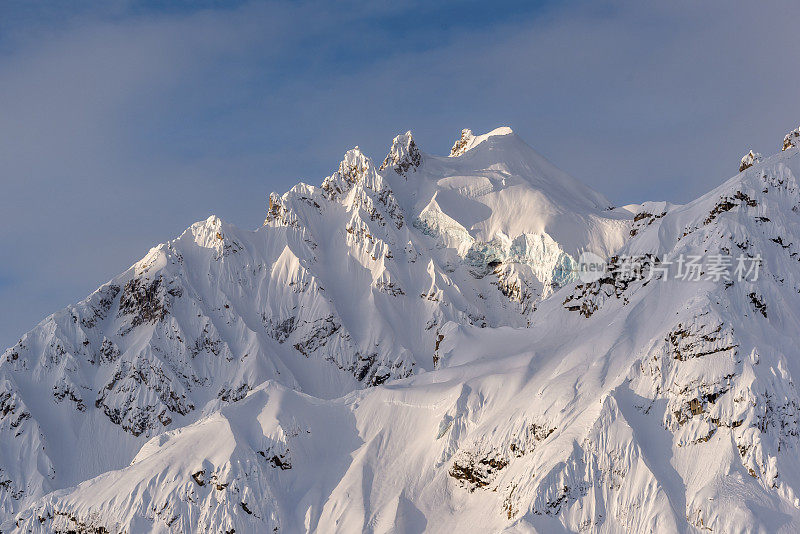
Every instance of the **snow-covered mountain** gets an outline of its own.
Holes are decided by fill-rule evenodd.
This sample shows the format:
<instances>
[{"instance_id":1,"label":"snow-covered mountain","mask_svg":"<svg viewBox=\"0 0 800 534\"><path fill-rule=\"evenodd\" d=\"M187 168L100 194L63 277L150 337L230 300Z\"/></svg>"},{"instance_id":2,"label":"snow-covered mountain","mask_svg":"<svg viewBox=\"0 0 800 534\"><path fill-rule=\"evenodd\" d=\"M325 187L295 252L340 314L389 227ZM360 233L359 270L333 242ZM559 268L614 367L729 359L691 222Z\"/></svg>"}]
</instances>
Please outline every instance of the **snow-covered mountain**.
<instances>
[{"instance_id":1,"label":"snow-covered mountain","mask_svg":"<svg viewBox=\"0 0 800 534\"><path fill-rule=\"evenodd\" d=\"M348 151L336 171L317 187L301 183L283 195L271 194L264 227L243 231L214 217L195 224L77 304L48 317L0 358L0 531L220 532L438 532L799 531L800 523L800 464L797 459L800 359L800 212L798 131L786 136L782 152L766 159L752 152L742 160L741 173L685 207L653 202L619 208L554 167L505 127L477 137L465 129L447 158L423 153L408 133L396 137L380 167L357 149ZM689 257L739 256L757 265L756 278L728 279L697 271L699 281L678 280L669 271ZM608 259L608 272L591 283L577 279L577 257L586 249ZM642 270L624 268L636 259Z\"/></svg>"}]
</instances>

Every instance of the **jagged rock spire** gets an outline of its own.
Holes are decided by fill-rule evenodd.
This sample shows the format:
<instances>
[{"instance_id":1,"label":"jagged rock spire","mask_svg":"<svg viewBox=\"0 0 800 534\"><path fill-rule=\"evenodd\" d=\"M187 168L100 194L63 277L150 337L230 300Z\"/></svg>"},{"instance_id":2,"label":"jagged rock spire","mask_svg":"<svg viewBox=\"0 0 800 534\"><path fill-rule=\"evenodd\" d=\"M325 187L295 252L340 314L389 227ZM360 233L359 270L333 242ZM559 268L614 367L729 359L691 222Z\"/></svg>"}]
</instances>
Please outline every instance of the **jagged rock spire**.
<instances>
[{"instance_id":1,"label":"jagged rock spire","mask_svg":"<svg viewBox=\"0 0 800 534\"><path fill-rule=\"evenodd\" d=\"M354 184L366 182L369 184L373 184L377 176L377 172L371 159L362 153L359 147L357 146L346 152L343 159L340 164L337 172L323 180L321 187L329 198L334 199L340 195L350 190Z\"/></svg>"},{"instance_id":2,"label":"jagged rock spire","mask_svg":"<svg viewBox=\"0 0 800 534\"><path fill-rule=\"evenodd\" d=\"M782 151L784 151L792 147L797 147L800 143L800 127L798 127L788 133L784 138L783 142Z\"/></svg>"},{"instance_id":3,"label":"jagged rock spire","mask_svg":"<svg viewBox=\"0 0 800 534\"><path fill-rule=\"evenodd\" d=\"M467 149L469 145L475 138L473 132L469 129L463 129L461 133L461 137L455 142L451 150L449 157L457 157L463 154Z\"/></svg>"},{"instance_id":4,"label":"jagged rock spire","mask_svg":"<svg viewBox=\"0 0 800 534\"><path fill-rule=\"evenodd\" d=\"M407 131L405 134L399 135L394 138L390 151L380 167L381 172L391 165L397 173L403 176L409 171L415 172L422 162L421 154L414 141L411 132Z\"/></svg>"},{"instance_id":5,"label":"jagged rock spire","mask_svg":"<svg viewBox=\"0 0 800 534\"><path fill-rule=\"evenodd\" d=\"M281 196L273 191L269 196L268 210L264 225L276 220L280 221L284 217L286 210L281 203Z\"/></svg>"},{"instance_id":6,"label":"jagged rock spire","mask_svg":"<svg viewBox=\"0 0 800 534\"><path fill-rule=\"evenodd\" d=\"M372 160L361 152L360 148L357 146L346 152L343 159L340 163L338 173L340 177L351 183L355 183L359 181L373 169L373 165Z\"/></svg>"},{"instance_id":7,"label":"jagged rock spire","mask_svg":"<svg viewBox=\"0 0 800 534\"><path fill-rule=\"evenodd\" d=\"M751 167L762 159L762 155L751 150L741 158L741 162L739 168L739 172L741 172L750 167Z\"/></svg>"}]
</instances>

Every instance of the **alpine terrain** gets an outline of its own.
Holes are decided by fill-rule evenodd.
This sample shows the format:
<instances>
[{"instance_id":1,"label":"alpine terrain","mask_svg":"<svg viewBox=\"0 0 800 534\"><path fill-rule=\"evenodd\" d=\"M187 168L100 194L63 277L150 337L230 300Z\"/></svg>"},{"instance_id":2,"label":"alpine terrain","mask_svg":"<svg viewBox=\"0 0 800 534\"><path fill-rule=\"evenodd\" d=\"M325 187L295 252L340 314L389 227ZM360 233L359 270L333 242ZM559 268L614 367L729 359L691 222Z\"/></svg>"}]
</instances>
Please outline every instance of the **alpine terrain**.
<instances>
[{"instance_id":1,"label":"alpine terrain","mask_svg":"<svg viewBox=\"0 0 800 534\"><path fill-rule=\"evenodd\" d=\"M299 184L284 194L270 194L263 226L250 232L213 217L197 222L79 302L46 318L0 356L0 532L227 532L394 532L799 532L800 524L800 343L800 129L787 134L779 153L766 158L752 151L743 158L737 175L688 205L655 202L619 207L559 170L505 127L480 136L464 129L448 157L425 154L408 132L395 138L385 159L374 161L355 148L347 152L336 170L317 185ZM598 273L587 278L581 256L587 250L603 260Z\"/></svg>"}]
</instances>

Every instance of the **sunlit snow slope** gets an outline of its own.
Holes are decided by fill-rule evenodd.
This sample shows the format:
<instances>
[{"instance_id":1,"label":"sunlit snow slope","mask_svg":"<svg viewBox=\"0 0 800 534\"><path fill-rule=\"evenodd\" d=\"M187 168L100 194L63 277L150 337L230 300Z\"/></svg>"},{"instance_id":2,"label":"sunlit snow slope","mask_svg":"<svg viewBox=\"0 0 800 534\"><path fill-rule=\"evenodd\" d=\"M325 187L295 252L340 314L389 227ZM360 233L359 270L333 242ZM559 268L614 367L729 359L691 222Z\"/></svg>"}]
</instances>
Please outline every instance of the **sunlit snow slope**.
<instances>
[{"instance_id":1,"label":"sunlit snow slope","mask_svg":"<svg viewBox=\"0 0 800 534\"><path fill-rule=\"evenodd\" d=\"M0 359L0 530L147 532L424 532L695 532L800 531L800 466L797 440L800 309L800 156L792 140L776 157L751 159L740 174L686 207L655 203L612 209L604 198L553 167L505 127L480 137L465 130L448 158L421 153L409 133L397 137L380 167L354 148L320 187L300 184L282 196L271 194L265 226L251 233L211 217L162 246L82 302L47 318ZM684 254L740 253L763 258L759 280L734 283L608 276L588 285L575 280L575 258L585 248L605 256L646 255L655 266Z\"/></svg>"}]
</instances>

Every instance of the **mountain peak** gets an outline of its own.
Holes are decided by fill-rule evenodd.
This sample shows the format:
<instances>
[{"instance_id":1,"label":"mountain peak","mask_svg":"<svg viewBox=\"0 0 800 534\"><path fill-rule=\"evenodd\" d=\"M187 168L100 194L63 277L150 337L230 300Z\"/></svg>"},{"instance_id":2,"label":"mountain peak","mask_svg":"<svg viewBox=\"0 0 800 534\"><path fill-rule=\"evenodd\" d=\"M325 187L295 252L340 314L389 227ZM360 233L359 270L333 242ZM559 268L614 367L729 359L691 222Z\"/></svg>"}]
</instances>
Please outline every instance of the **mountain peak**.
<instances>
[{"instance_id":1,"label":"mountain peak","mask_svg":"<svg viewBox=\"0 0 800 534\"><path fill-rule=\"evenodd\" d=\"M800 141L800 126L787 133L783 140L782 151L784 151L792 147L796 147Z\"/></svg>"},{"instance_id":2,"label":"mountain peak","mask_svg":"<svg viewBox=\"0 0 800 534\"><path fill-rule=\"evenodd\" d=\"M357 146L347 151L339 165L337 172L323 180L321 187L327 194L331 198L335 198L344 192L349 191L354 184L363 182L366 177L373 177L377 176L377 172L371 159L361 152L360 148Z\"/></svg>"},{"instance_id":3,"label":"mountain peak","mask_svg":"<svg viewBox=\"0 0 800 534\"><path fill-rule=\"evenodd\" d=\"M359 177L373 168L372 160L361 151L358 145L347 151L339 165L338 173L353 182L358 181Z\"/></svg>"},{"instance_id":4,"label":"mountain peak","mask_svg":"<svg viewBox=\"0 0 800 534\"><path fill-rule=\"evenodd\" d=\"M739 168L739 173L750 167L762 159L762 155L751 150L742 157Z\"/></svg>"},{"instance_id":5,"label":"mountain peak","mask_svg":"<svg viewBox=\"0 0 800 534\"><path fill-rule=\"evenodd\" d=\"M282 195L271 193L265 226L251 233L212 216L160 246L83 300L49 316L0 357L0 531L290 531L305 516L306 530L491 531L625 532L641 524L684 533L696 530L798 532L800 402L797 334L800 329L800 229L800 153L800 130L787 136L785 152L763 158L751 150L742 160L749 168L683 207L657 201L608 210L605 198L558 169L505 127L477 136L465 129L449 158L420 154L409 132L396 136L381 170L356 146L318 187L300 183ZM601 277L585 279L590 261Z\"/></svg>"},{"instance_id":6,"label":"mountain peak","mask_svg":"<svg viewBox=\"0 0 800 534\"><path fill-rule=\"evenodd\" d=\"M463 129L461 133L461 137L456 141L451 149L449 157L456 157L460 156L491 137L510 135L514 133L510 127L499 127L483 135L475 136L470 129Z\"/></svg>"},{"instance_id":7,"label":"mountain peak","mask_svg":"<svg viewBox=\"0 0 800 534\"><path fill-rule=\"evenodd\" d=\"M400 175L405 176L408 171L416 172L416 169L422 164L422 158L419 150L416 145L410 130L403 134L399 135L394 138L388 154L380 167L381 172L390 166Z\"/></svg>"}]
</instances>

